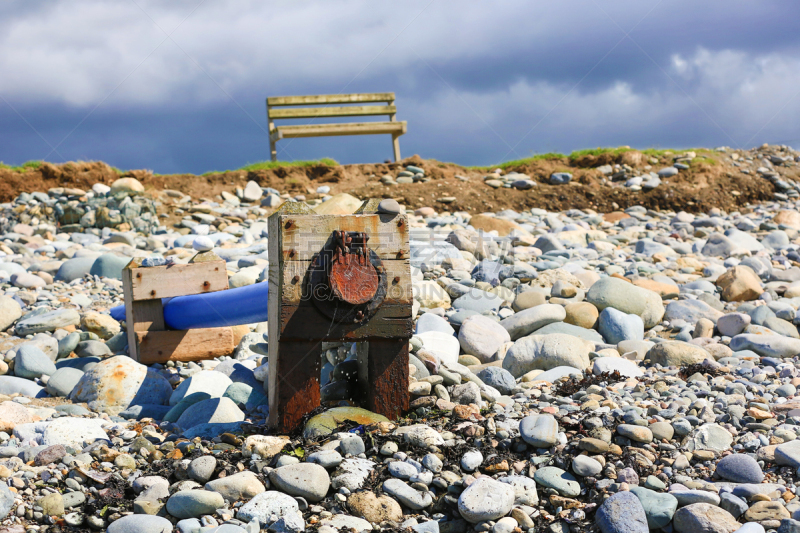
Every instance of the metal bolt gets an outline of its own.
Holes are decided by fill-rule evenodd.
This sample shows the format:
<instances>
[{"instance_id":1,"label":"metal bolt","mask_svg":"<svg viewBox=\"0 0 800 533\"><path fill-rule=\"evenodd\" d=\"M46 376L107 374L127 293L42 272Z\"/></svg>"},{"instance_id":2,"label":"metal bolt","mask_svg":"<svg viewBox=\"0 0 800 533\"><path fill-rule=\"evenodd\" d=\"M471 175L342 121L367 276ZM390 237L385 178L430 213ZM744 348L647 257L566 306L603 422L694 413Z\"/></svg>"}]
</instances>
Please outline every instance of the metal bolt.
<instances>
[{"instance_id":1,"label":"metal bolt","mask_svg":"<svg viewBox=\"0 0 800 533\"><path fill-rule=\"evenodd\" d=\"M299 275L295 275L292 279L292 283L294 283L296 284L300 279Z\"/></svg>"},{"instance_id":2,"label":"metal bolt","mask_svg":"<svg viewBox=\"0 0 800 533\"><path fill-rule=\"evenodd\" d=\"M290 258L293 258L295 256L296 252L294 249L291 249L288 254Z\"/></svg>"},{"instance_id":3,"label":"metal bolt","mask_svg":"<svg viewBox=\"0 0 800 533\"><path fill-rule=\"evenodd\" d=\"M399 283L400 279L400 277L399 276L395 276L393 279L393 284L395 284Z\"/></svg>"},{"instance_id":4,"label":"metal bolt","mask_svg":"<svg viewBox=\"0 0 800 533\"><path fill-rule=\"evenodd\" d=\"M290 219L290 220L287 221L285 225L285 229L289 229L294 225L294 221Z\"/></svg>"},{"instance_id":5,"label":"metal bolt","mask_svg":"<svg viewBox=\"0 0 800 533\"><path fill-rule=\"evenodd\" d=\"M397 225L398 228L403 227L404 223L403 219L399 219L401 220L398 220Z\"/></svg>"}]
</instances>

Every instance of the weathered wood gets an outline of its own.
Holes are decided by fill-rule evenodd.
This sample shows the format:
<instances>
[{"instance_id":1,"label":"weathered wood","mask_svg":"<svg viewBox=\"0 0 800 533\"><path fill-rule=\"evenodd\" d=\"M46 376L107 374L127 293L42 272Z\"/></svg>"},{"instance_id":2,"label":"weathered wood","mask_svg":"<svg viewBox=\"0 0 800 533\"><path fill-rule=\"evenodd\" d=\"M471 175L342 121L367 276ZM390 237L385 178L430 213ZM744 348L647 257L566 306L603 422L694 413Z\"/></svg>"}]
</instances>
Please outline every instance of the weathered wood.
<instances>
[{"instance_id":1,"label":"weathered wood","mask_svg":"<svg viewBox=\"0 0 800 533\"><path fill-rule=\"evenodd\" d=\"M139 362L138 342L135 333L141 331L160 331L166 329L163 317L163 307L160 299L135 301L133 295L133 282L132 278L134 270L125 267L122 272L123 289L126 317L126 326L130 357Z\"/></svg>"},{"instance_id":2,"label":"weathered wood","mask_svg":"<svg viewBox=\"0 0 800 533\"><path fill-rule=\"evenodd\" d=\"M193 361L218 357L231 354L235 347L233 330L229 327L212 328L185 330L157 331L136 331L138 346L139 362L143 364L163 363L170 360L175 361Z\"/></svg>"},{"instance_id":3,"label":"weathered wood","mask_svg":"<svg viewBox=\"0 0 800 533\"><path fill-rule=\"evenodd\" d=\"M312 302L306 301L296 305L288 305L280 307L280 316L278 324L280 328L279 340L307 340L354 341L367 338L410 338L412 331L411 306L407 304L381 305L374 316L367 322L363 324L347 323L337 323L326 317L320 312Z\"/></svg>"},{"instance_id":4,"label":"weathered wood","mask_svg":"<svg viewBox=\"0 0 800 533\"><path fill-rule=\"evenodd\" d=\"M271 108L269 104L267 104L267 116L268 126L270 149L271 161L277 161L277 156L276 145L275 141L272 137L271 132L273 132L275 128L273 120L270 116Z\"/></svg>"},{"instance_id":5,"label":"weathered wood","mask_svg":"<svg viewBox=\"0 0 800 533\"><path fill-rule=\"evenodd\" d=\"M177 264L144 268L139 267L125 268L130 272L132 292L132 301L148 300L218 291L228 289L228 280L225 262L221 260L187 264Z\"/></svg>"},{"instance_id":6,"label":"weathered wood","mask_svg":"<svg viewBox=\"0 0 800 533\"><path fill-rule=\"evenodd\" d=\"M396 106L348 106L326 107L269 109L269 115L270 119L284 119L307 118L360 116L390 115L397 112Z\"/></svg>"},{"instance_id":7,"label":"weathered wood","mask_svg":"<svg viewBox=\"0 0 800 533\"><path fill-rule=\"evenodd\" d=\"M358 379L368 409L396 418L408 407L408 340L412 333L411 303L412 295L408 241L408 222L404 216L370 214L338 216L275 212L268 220L270 265L269 276L269 367L270 425L284 431L294 430L305 414L318 406L320 401L319 382L321 341L363 341L357 350L360 365ZM308 276L312 259L323 249L334 230L366 232L370 239L368 245L381 259L387 282L387 295L376 312L363 323L334 321L319 310L308 294Z\"/></svg>"},{"instance_id":8,"label":"weathered wood","mask_svg":"<svg viewBox=\"0 0 800 533\"><path fill-rule=\"evenodd\" d=\"M272 106L305 105L303 104L333 104L348 103L371 102L387 102L395 100L395 93L362 93L358 94L339 94L317 95L293 96L271 97L267 98L267 105Z\"/></svg>"},{"instance_id":9,"label":"weathered wood","mask_svg":"<svg viewBox=\"0 0 800 533\"><path fill-rule=\"evenodd\" d=\"M392 145L393 151L394 161L397 162L401 159L400 153L399 140L399 134L392 134ZM390 122L396 122L396 114L392 113L389 117ZM390 106L394 107L394 101L390 101L389 104Z\"/></svg>"},{"instance_id":10,"label":"weathered wood","mask_svg":"<svg viewBox=\"0 0 800 533\"><path fill-rule=\"evenodd\" d=\"M402 339L370 339L368 343L368 353L366 362L369 385L365 391L366 395L366 409L381 414L390 419L398 419L409 407L409 346L407 337Z\"/></svg>"},{"instance_id":11,"label":"weathered wood","mask_svg":"<svg viewBox=\"0 0 800 533\"><path fill-rule=\"evenodd\" d=\"M387 285L387 293L383 305L402 304L412 305L413 301L412 286L409 260L384 260L383 265L386 273ZM310 300L309 288L307 275L311 266L311 261L286 261L283 266L280 286L283 305L289 305L296 304L303 300Z\"/></svg>"},{"instance_id":12,"label":"weathered wood","mask_svg":"<svg viewBox=\"0 0 800 533\"><path fill-rule=\"evenodd\" d=\"M287 433L297 427L305 414L317 408L320 404L321 343L311 341L281 342L279 357L272 358L272 344L279 344L273 340L270 344L269 387L269 425Z\"/></svg>"},{"instance_id":13,"label":"weathered wood","mask_svg":"<svg viewBox=\"0 0 800 533\"><path fill-rule=\"evenodd\" d=\"M407 125L406 121L400 121L396 122L378 122L356 123L330 124L318 124L283 126L277 126L270 135L275 134L275 140L279 140L285 138L301 138L306 137L329 136L361 135L368 134L384 134L401 135L407 132Z\"/></svg>"},{"instance_id":14,"label":"weathered wood","mask_svg":"<svg viewBox=\"0 0 800 533\"><path fill-rule=\"evenodd\" d=\"M364 231L369 236L368 247L383 260L407 259L410 255L408 240L408 221L404 215L383 215L371 214L346 216L330 215L279 215L275 233L270 229L270 246L275 240L284 261L300 261L311 260L331 237L333 230L348 231Z\"/></svg>"}]
</instances>

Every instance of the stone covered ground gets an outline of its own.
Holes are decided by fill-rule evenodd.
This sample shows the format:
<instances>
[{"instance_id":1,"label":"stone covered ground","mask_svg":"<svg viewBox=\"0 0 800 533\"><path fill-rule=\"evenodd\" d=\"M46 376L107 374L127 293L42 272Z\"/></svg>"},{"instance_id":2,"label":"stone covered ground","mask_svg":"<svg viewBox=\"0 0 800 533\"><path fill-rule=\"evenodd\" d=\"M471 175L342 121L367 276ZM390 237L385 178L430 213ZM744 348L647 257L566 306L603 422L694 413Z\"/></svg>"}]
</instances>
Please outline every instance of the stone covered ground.
<instances>
[{"instance_id":1,"label":"stone covered ground","mask_svg":"<svg viewBox=\"0 0 800 533\"><path fill-rule=\"evenodd\" d=\"M758 181L751 188L764 201L697 212L650 210L634 202L623 211L519 209L480 214L454 210L455 200L410 209L415 328L411 344L411 409L403 419L391 421L353 406L355 345L337 343L321 346L324 409L314 412L299 431L285 436L266 429L267 323L252 324L231 356L202 362L144 366L127 357L125 326L107 313L122 302L121 270L133 256L187 262L199 251L211 251L227 261L232 288L260 282L267 275L266 218L282 201L307 201L322 213L352 213L362 201L322 184L306 197L254 182L205 199L174 190L146 190L136 178L21 193L2 206L0 255L0 533L107 531L114 533L303 531L532 532L800 532L800 396L800 333L800 218L796 172L800 155L785 147L765 146L749 151L716 150L715 157ZM643 197L692 170L693 154L675 153L668 162L598 163L595 171L626 198ZM498 171L471 178L493 194L525 194L543 187L571 187L572 178L555 167L542 186L528 174ZM429 185L425 169L410 163L381 178L381 187ZM379 203L382 211L401 212L404 207L389 198ZM743 191L721 191L734 199Z\"/></svg>"}]
</instances>

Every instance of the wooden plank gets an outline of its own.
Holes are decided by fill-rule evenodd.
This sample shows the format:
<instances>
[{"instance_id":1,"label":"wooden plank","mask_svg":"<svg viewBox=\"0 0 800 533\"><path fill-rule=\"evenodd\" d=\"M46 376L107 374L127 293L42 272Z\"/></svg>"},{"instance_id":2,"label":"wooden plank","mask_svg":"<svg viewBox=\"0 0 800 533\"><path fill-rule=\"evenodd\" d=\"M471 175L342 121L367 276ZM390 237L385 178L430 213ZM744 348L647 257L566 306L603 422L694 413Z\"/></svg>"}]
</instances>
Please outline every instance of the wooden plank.
<instances>
[{"instance_id":1,"label":"wooden plank","mask_svg":"<svg viewBox=\"0 0 800 533\"><path fill-rule=\"evenodd\" d=\"M276 427L280 424L279 412L282 407L279 403L281 398L279 391L281 380L278 374L280 357L279 350L280 342L281 272L283 265L278 259L280 255L279 239L281 228L279 215L274 214L268 218L268 233L271 237L268 241L269 268L268 273L269 282L268 293L268 338L273 340L268 343L268 360L275 364L268 366L268 398L270 410L269 423L272 427Z\"/></svg>"},{"instance_id":2,"label":"wooden plank","mask_svg":"<svg viewBox=\"0 0 800 533\"><path fill-rule=\"evenodd\" d=\"M386 271L387 283L387 294L383 305L404 304L411 305L413 302L410 260L387 260L382 262ZM308 281L306 276L309 272L311 261L286 261L281 275L281 300L285 306L296 304L303 300L310 300L311 296L308 290Z\"/></svg>"},{"instance_id":3,"label":"wooden plank","mask_svg":"<svg viewBox=\"0 0 800 533\"><path fill-rule=\"evenodd\" d=\"M383 415L392 420L398 419L409 407L410 396L409 391L409 347L408 338L402 339L370 339L366 363L369 385L362 393L366 396L366 409Z\"/></svg>"},{"instance_id":4,"label":"wooden plank","mask_svg":"<svg viewBox=\"0 0 800 533\"><path fill-rule=\"evenodd\" d=\"M296 428L307 413L317 408L320 402L321 343L312 341L287 342L281 341L280 351L273 356L272 345L278 346L278 342L270 342L269 384L268 388L269 400L269 425L283 432L289 432Z\"/></svg>"},{"instance_id":5,"label":"wooden plank","mask_svg":"<svg viewBox=\"0 0 800 533\"><path fill-rule=\"evenodd\" d=\"M319 312L312 302L308 301L295 305L286 305L281 307L279 325L280 329L279 336L280 341L296 339L302 340L354 341L369 338L410 338L412 331L411 305L406 304L392 305L384 304L379 308L374 316L365 324L344 323L333 323L331 319Z\"/></svg>"},{"instance_id":6,"label":"wooden plank","mask_svg":"<svg viewBox=\"0 0 800 533\"><path fill-rule=\"evenodd\" d=\"M372 102L386 102L395 100L395 94L391 92L389 93L371 93L349 94L308 95L300 96L293 96L271 97L267 98L267 105L272 106L304 105L309 104L330 104L349 103Z\"/></svg>"},{"instance_id":7,"label":"wooden plank","mask_svg":"<svg viewBox=\"0 0 800 533\"><path fill-rule=\"evenodd\" d=\"M311 260L315 254L319 252L335 230L346 231L364 231L370 238L367 245L384 261L410 258L410 251L408 240L408 221L404 215L383 215L371 214L346 216L332 215L279 215L280 222L274 233L271 228L269 235L279 237L270 239L270 245L274 240L279 245L284 261L300 261ZM278 257L276 249L276 255L269 254L269 258Z\"/></svg>"},{"instance_id":8,"label":"wooden plank","mask_svg":"<svg viewBox=\"0 0 800 533\"><path fill-rule=\"evenodd\" d=\"M201 263L179 264L144 268L130 267L132 288L132 301L144 300L205 293L228 289L228 280L225 261L210 261Z\"/></svg>"},{"instance_id":9,"label":"wooden plank","mask_svg":"<svg viewBox=\"0 0 800 533\"><path fill-rule=\"evenodd\" d=\"M278 139L283 138L295 138L325 136L361 135L368 134L386 134L401 135L406 133L407 127L406 121L399 121L397 122L378 122L356 123L328 124L316 124L289 126L277 126L275 129Z\"/></svg>"},{"instance_id":10,"label":"wooden plank","mask_svg":"<svg viewBox=\"0 0 800 533\"><path fill-rule=\"evenodd\" d=\"M135 332L148 331L160 331L166 329L163 317L163 310L161 299L134 301L133 295L132 269L126 268L122 271L123 290L126 316L126 327L128 339L129 355L135 360L139 361L138 340Z\"/></svg>"},{"instance_id":11,"label":"wooden plank","mask_svg":"<svg viewBox=\"0 0 800 533\"><path fill-rule=\"evenodd\" d=\"M390 115L397 112L396 106L342 106L340 107L293 108L275 109L270 109L269 114L269 119L317 118L322 117L372 116L381 115Z\"/></svg>"},{"instance_id":12,"label":"wooden plank","mask_svg":"<svg viewBox=\"0 0 800 533\"><path fill-rule=\"evenodd\" d=\"M233 330L229 327L212 328L185 330L157 331L144 331L136 332L139 354L139 362L143 364L162 363L169 360L176 361L193 361L218 357L231 354L235 348Z\"/></svg>"}]
</instances>

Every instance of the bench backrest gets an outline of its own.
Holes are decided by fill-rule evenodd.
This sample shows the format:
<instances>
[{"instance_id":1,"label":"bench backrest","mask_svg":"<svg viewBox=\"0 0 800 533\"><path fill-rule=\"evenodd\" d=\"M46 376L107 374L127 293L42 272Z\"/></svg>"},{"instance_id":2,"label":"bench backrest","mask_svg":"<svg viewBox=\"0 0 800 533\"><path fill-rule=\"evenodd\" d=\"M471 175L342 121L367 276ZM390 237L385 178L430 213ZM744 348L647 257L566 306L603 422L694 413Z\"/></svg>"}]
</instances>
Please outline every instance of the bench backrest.
<instances>
[{"instance_id":1,"label":"bench backrest","mask_svg":"<svg viewBox=\"0 0 800 533\"><path fill-rule=\"evenodd\" d=\"M395 93L366 93L364 94L343 94L271 97L267 98L267 111L270 122L275 119L317 118L324 117L366 116L389 115L392 119L396 113L396 109L394 105ZM276 107L309 105L370 103L386 101L387 105L369 105L330 107L306 107L283 109L272 109ZM271 122L269 129L273 129Z\"/></svg>"}]
</instances>

